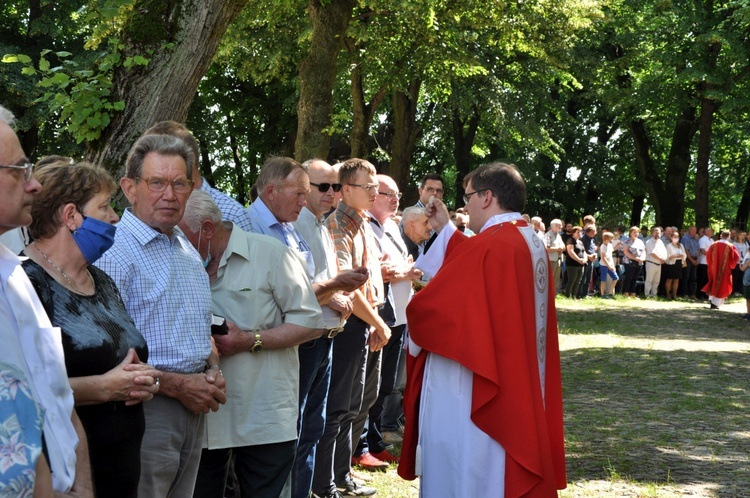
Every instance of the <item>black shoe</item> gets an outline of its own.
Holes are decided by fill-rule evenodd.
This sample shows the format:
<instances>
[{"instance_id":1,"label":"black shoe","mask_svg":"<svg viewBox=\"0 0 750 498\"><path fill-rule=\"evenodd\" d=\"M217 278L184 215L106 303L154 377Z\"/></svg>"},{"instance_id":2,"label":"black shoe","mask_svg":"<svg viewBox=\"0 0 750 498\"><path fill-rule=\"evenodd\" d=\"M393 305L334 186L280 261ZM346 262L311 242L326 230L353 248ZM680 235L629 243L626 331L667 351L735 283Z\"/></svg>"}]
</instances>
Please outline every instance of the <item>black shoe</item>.
<instances>
[{"instance_id":1,"label":"black shoe","mask_svg":"<svg viewBox=\"0 0 750 498\"><path fill-rule=\"evenodd\" d=\"M357 484L353 481L349 475L347 475L346 480L343 486L337 485L337 491L339 494L339 496L369 496L373 495L377 493L377 489L372 487L365 486L361 486Z\"/></svg>"},{"instance_id":2,"label":"black shoe","mask_svg":"<svg viewBox=\"0 0 750 498\"><path fill-rule=\"evenodd\" d=\"M710 309L719 309L719 307L712 303L710 305Z\"/></svg>"},{"instance_id":3,"label":"black shoe","mask_svg":"<svg viewBox=\"0 0 750 498\"><path fill-rule=\"evenodd\" d=\"M336 489L335 491L321 495L318 495L314 493L312 495L313 498L343 498L343 496Z\"/></svg>"}]
</instances>

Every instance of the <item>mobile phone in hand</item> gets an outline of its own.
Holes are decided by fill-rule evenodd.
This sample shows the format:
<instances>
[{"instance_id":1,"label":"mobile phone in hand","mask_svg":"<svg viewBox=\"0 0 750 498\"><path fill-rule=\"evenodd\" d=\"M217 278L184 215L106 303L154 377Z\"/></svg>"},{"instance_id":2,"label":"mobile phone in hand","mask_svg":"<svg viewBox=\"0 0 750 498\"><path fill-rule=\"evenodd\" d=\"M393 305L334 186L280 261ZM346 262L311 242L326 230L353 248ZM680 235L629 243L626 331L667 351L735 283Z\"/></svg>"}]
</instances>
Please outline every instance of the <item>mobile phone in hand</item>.
<instances>
[{"instance_id":1,"label":"mobile phone in hand","mask_svg":"<svg viewBox=\"0 0 750 498\"><path fill-rule=\"evenodd\" d=\"M215 335L224 335L228 334L228 327L225 318L217 315L212 315L211 333Z\"/></svg>"}]
</instances>

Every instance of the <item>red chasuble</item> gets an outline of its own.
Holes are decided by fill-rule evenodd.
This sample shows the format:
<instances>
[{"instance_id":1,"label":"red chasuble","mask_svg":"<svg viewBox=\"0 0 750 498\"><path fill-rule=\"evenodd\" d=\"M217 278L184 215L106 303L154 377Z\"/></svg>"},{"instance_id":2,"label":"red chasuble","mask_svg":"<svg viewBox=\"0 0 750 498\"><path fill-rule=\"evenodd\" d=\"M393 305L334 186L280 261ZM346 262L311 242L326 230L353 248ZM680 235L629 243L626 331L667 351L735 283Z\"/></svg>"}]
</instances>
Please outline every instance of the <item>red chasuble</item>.
<instances>
[{"instance_id":1,"label":"red chasuble","mask_svg":"<svg viewBox=\"0 0 750 498\"><path fill-rule=\"evenodd\" d=\"M720 241L711 245L708 249L706 255L708 275L708 283L703 287L702 291L712 296L722 299L731 295L733 289L732 278L732 271L736 266L739 260L739 255L735 247L731 244Z\"/></svg>"},{"instance_id":2,"label":"red chasuble","mask_svg":"<svg viewBox=\"0 0 750 498\"><path fill-rule=\"evenodd\" d=\"M528 244L518 228L527 224L521 221L492 226L471 239L456 231L450 240L442 268L426 287L413 298L407 309L409 332L415 343L424 348L418 357L407 355L407 383L404 399L406 422L404 441L398 473L405 479L415 479L415 460L418 437L419 406L425 362L428 351L457 362L474 373L470 419L479 428L499 443L506 450L505 497L557 497L556 489L566 488L561 379L557 326L554 302L554 283L547 262L548 299L546 303L546 342L544 399L542 398L535 317L535 274Z\"/></svg>"}]
</instances>

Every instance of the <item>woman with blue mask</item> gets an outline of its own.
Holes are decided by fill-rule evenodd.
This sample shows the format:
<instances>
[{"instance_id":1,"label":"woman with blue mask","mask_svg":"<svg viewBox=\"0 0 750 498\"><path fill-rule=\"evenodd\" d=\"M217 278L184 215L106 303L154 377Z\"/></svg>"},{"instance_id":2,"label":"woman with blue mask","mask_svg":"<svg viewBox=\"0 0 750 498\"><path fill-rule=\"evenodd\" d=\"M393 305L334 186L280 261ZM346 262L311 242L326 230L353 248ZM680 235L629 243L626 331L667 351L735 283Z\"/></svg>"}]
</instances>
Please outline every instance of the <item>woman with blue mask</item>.
<instances>
[{"instance_id":1,"label":"woman with blue mask","mask_svg":"<svg viewBox=\"0 0 750 498\"><path fill-rule=\"evenodd\" d=\"M142 402L150 400L158 390L160 372L147 364L148 352L146 342L127 313L118 290L111 277L91 264L112 246L118 217L109 204L117 186L107 172L90 164L64 162L46 166L33 174L42 185L42 192L33 199L32 212L33 221L28 230L34 241L23 250L28 259L23 265L53 325L61 329L67 372L74 394L75 406L87 436L96 496L136 496L140 472L140 447L145 425Z\"/></svg>"}]
</instances>

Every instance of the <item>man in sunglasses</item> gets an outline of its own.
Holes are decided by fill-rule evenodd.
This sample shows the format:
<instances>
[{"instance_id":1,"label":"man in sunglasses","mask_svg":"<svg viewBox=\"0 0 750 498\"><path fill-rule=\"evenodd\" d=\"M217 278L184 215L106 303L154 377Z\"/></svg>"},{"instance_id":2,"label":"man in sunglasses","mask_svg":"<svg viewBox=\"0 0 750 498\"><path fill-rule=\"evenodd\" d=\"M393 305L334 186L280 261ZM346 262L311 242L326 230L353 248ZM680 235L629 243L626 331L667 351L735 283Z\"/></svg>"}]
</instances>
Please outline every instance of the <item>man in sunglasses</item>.
<instances>
[{"instance_id":1,"label":"man in sunglasses","mask_svg":"<svg viewBox=\"0 0 750 498\"><path fill-rule=\"evenodd\" d=\"M425 288L414 296L406 311L410 336L404 411L407 419L399 475L410 480L421 475L420 489L422 496L506 496L551 497L566 486L561 381L553 280L544 244L521 215L526 201L526 184L515 166L495 162L471 171L464 179L466 209L470 217L470 227L477 235L469 238L455 229L444 204L436 200L426 207L430 223L439 234L430 251L419 258L415 266L435 276Z\"/></svg>"}]
</instances>

